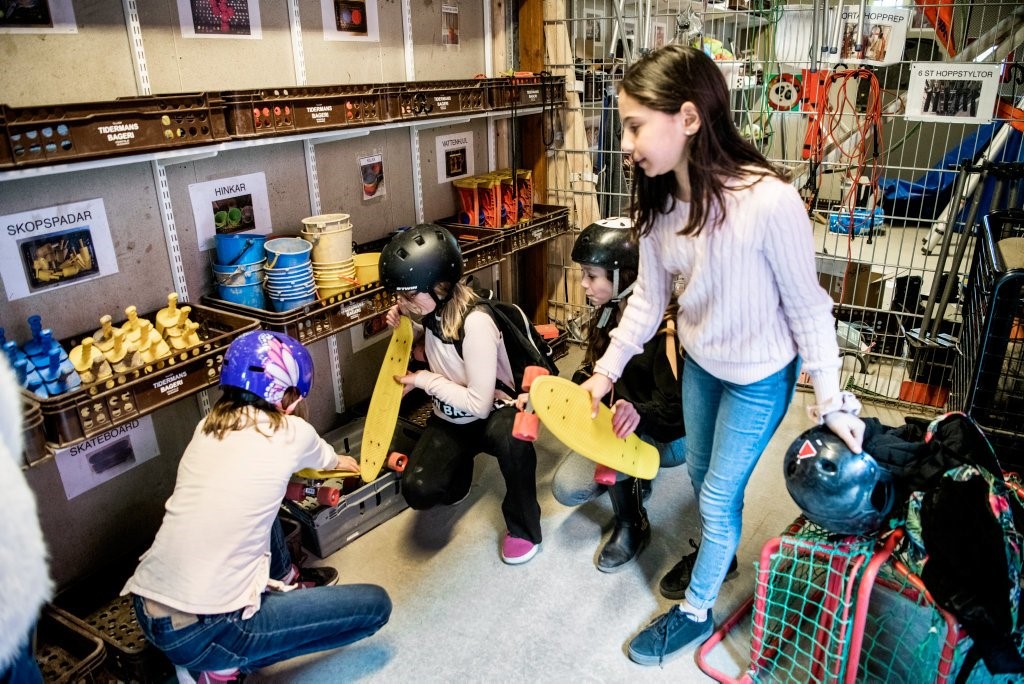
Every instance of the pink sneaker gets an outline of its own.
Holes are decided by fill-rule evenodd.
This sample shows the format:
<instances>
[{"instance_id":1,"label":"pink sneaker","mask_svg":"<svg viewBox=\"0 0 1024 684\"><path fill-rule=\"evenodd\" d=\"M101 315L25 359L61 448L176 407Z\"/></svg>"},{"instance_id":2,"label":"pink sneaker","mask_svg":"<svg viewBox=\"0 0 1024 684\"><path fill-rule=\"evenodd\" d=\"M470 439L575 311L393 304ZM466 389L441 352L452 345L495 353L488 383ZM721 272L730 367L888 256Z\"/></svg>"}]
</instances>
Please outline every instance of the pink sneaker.
<instances>
[{"instance_id":1,"label":"pink sneaker","mask_svg":"<svg viewBox=\"0 0 1024 684\"><path fill-rule=\"evenodd\" d=\"M540 548L540 544L535 544L528 540L513 536L506 530L502 543L501 558L504 563L513 565L526 563L536 555Z\"/></svg>"}]
</instances>

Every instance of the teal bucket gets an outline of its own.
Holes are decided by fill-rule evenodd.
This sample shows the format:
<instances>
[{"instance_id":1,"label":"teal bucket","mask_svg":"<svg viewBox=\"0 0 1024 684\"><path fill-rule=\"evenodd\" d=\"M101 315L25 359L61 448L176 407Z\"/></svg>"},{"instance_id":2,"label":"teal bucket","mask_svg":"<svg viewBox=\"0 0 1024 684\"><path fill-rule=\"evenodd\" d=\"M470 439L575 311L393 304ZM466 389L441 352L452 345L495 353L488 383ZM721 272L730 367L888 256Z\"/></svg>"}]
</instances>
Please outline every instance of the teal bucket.
<instances>
[{"instance_id":1,"label":"teal bucket","mask_svg":"<svg viewBox=\"0 0 1024 684\"><path fill-rule=\"evenodd\" d=\"M224 301L258 309L266 309L266 300L263 288L261 283L250 284L234 286L230 285L217 285L219 298Z\"/></svg>"},{"instance_id":2,"label":"teal bucket","mask_svg":"<svg viewBox=\"0 0 1024 684\"><path fill-rule=\"evenodd\" d=\"M254 263L231 266L216 264L212 266L215 279L218 285L237 286L263 283L265 276L264 267L265 259Z\"/></svg>"},{"instance_id":3,"label":"teal bucket","mask_svg":"<svg viewBox=\"0 0 1024 684\"><path fill-rule=\"evenodd\" d=\"M286 237L288 238L278 238L267 241L264 245L268 260L267 269L285 269L302 265L310 261L312 247L311 243L301 238Z\"/></svg>"},{"instance_id":4,"label":"teal bucket","mask_svg":"<svg viewBox=\"0 0 1024 684\"><path fill-rule=\"evenodd\" d=\"M223 266L254 263L266 259L265 249L266 236L246 233L215 234L216 264Z\"/></svg>"}]
</instances>

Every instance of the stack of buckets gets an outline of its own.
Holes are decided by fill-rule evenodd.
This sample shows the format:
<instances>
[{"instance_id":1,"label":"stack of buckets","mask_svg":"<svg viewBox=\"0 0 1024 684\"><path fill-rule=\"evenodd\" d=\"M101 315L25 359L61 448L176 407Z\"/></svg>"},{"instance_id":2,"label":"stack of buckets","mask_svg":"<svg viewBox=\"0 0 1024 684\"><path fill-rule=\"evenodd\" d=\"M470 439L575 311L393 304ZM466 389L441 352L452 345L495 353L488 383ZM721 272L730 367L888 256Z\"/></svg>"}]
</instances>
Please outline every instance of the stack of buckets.
<instances>
[{"instance_id":1,"label":"stack of buckets","mask_svg":"<svg viewBox=\"0 0 1024 684\"><path fill-rule=\"evenodd\" d=\"M302 237L312 245L312 276L321 298L325 299L353 288L359 285L352 249L352 227L349 214L336 213L313 216L303 219Z\"/></svg>"},{"instance_id":2,"label":"stack of buckets","mask_svg":"<svg viewBox=\"0 0 1024 684\"><path fill-rule=\"evenodd\" d=\"M272 309L277 312L284 312L317 301L317 290L310 256L313 246L305 239L293 237L283 237L266 241L265 248L267 255L265 291Z\"/></svg>"},{"instance_id":3,"label":"stack of buckets","mask_svg":"<svg viewBox=\"0 0 1024 684\"><path fill-rule=\"evenodd\" d=\"M255 308L264 309L266 305L263 287L265 275L266 254L265 250L266 236L242 233L215 235L215 246L216 260L213 266L214 275L217 285L218 299Z\"/></svg>"}]
</instances>

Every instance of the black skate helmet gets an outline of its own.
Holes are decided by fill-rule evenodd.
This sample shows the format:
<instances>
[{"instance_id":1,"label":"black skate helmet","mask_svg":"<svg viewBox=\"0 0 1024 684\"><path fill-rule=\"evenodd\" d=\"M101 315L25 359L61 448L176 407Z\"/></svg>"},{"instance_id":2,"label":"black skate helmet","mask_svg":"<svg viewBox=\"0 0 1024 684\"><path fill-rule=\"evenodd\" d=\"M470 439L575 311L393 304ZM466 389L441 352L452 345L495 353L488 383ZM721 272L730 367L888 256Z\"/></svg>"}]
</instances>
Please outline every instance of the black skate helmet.
<instances>
[{"instance_id":1,"label":"black skate helmet","mask_svg":"<svg viewBox=\"0 0 1024 684\"><path fill-rule=\"evenodd\" d=\"M571 253L572 260L577 263L602 267L609 272L612 285L612 297L599 316L597 327L603 327L607 324L612 309L632 291L639 263L639 247L632 230L633 224L631 219L624 217L613 217L600 220L590 225L581 232L576 240ZM623 271L629 272L628 278L622 275Z\"/></svg>"},{"instance_id":2,"label":"black skate helmet","mask_svg":"<svg viewBox=\"0 0 1024 684\"><path fill-rule=\"evenodd\" d=\"M784 461L784 473L788 491L808 519L832 532L849 535L863 535L878 529L887 517L894 503L894 486L891 473L866 452L854 454L838 436L825 426L817 426L806 431L795 440L787 451Z\"/></svg>"},{"instance_id":3,"label":"black skate helmet","mask_svg":"<svg viewBox=\"0 0 1024 684\"><path fill-rule=\"evenodd\" d=\"M398 234L383 248L379 262L379 274L383 287L389 291L411 293L426 292L440 304L434 292L434 286L441 282L455 283L461 277L463 270L463 260L457 241L449 231L435 224L421 224Z\"/></svg>"}]
</instances>

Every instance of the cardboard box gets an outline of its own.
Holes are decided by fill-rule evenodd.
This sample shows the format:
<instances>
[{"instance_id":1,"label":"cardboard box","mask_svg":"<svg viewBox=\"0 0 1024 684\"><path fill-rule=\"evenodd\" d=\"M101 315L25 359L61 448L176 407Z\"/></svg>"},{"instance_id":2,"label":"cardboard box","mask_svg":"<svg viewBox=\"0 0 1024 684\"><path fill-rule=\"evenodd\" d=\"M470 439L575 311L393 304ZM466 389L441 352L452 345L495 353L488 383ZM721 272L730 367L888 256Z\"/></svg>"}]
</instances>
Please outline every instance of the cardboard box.
<instances>
[{"instance_id":1,"label":"cardboard box","mask_svg":"<svg viewBox=\"0 0 1024 684\"><path fill-rule=\"evenodd\" d=\"M325 558L362 535L406 509L408 505L401 493L401 479L395 472L385 469L377 479L343 495L337 506L323 506L309 496L302 502L284 501L285 512L301 524L303 545L320 558ZM324 435L324 439L333 445L338 452L347 453L358 458L365 418L361 418ZM409 454L422 432L420 428L412 423L400 418L389 450Z\"/></svg>"},{"instance_id":2,"label":"cardboard box","mask_svg":"<svg viewBox=\"0 0 1024 684\"><path fill-rule=\"evenodd\" d=\"M891 280L888 275L874 268L872 264L866 262L852 261L838 257L817 255L815 260L820 285L826 290L836 303L882 309L887 282Z\"/></svg>"}]
</instances>

